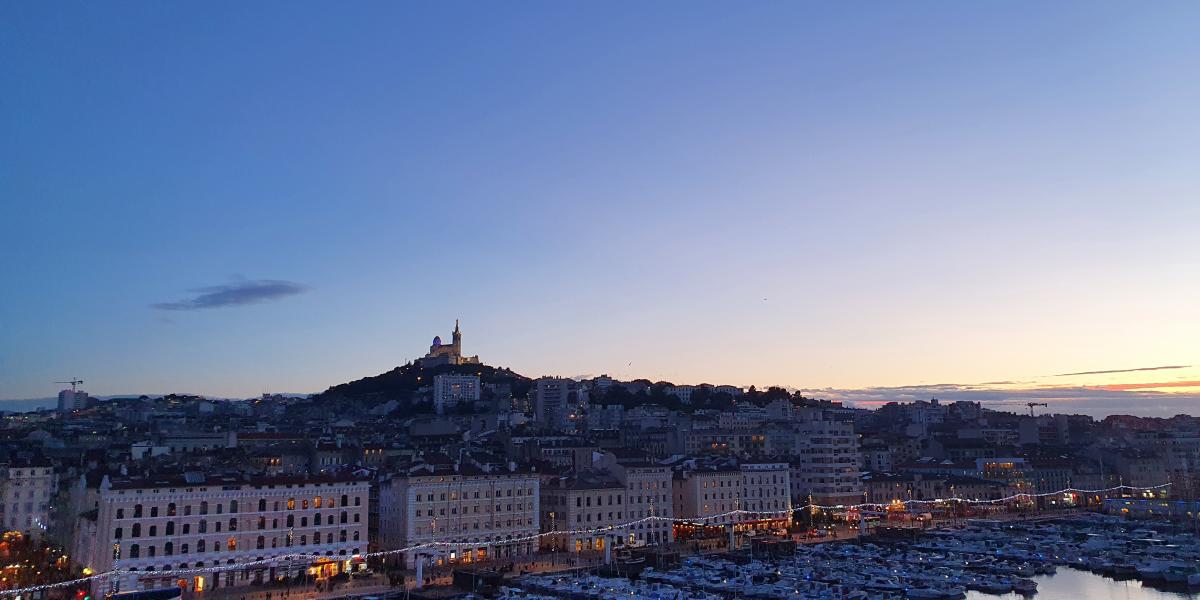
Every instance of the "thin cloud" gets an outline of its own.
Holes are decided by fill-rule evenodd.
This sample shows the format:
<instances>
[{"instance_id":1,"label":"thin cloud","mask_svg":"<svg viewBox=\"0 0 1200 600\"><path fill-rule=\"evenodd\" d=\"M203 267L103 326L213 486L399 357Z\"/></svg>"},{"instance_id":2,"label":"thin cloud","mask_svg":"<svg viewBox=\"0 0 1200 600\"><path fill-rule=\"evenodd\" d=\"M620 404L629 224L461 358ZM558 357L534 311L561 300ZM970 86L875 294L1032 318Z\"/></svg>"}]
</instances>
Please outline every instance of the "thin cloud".
<instances>
[{"instance_id":1,"label":"thin cloud","mask_svg":"<svg viewBox=\"0 0 1200 600\"><path fill-rule=\"evenodd\" d=\"M1107 386L1097 387L1063 386L1042 386L1025 389L982 388L970 386L962 386L956 389L946 385L928 386L921 385L851 389L824 388L801 390L806 396L844 402L862 408L875 408L889 402L910 402L937 398L946 403L960 400L978 402L993 409L1024 413L1029 401L1050 403L1049 412L1086 414L1099 418L1112 414L1132 414L1142 416L1169 416L1182 413L1193 413L1200 402L1200 392L1186 389L1200 383L1188 381L1155 387L1178 387L1182 392L1171 393L1150 389L1111 389Z\"/></svg>"},{"instance_id":2,"label":"thin cloud","mask_svg":"<svg viewBox=\"0 0 1200 600\"><path fill-rule=\"evenodd\" d=\"M1153 371L1188 368L1192 365L1173 365L1169 366L1161 366L1137 368L1126 369L1106 370L1079 372L1073 373L1057 374L1051 376L1060 377L1086 375L1109 374L1134 372Z\"/></svg>"},{"instance_id":3,"label":"thin cloud","mask_svg":"<svg viewBox=\"0 0 1200 600\"><path fill-rule=\"evenodd\" d=\"M1099 386L1100 389L1111 390L1139 390L1159 388L1184 387L1200 387L1200 381L1194 380L1189 381L1181 381L1154 383L1154 382L1144 383L1113 384L1109 385Z\"/></svg>"},{"instance_id":4,"label":"thin cloud","mask_svg":"<svg viewBox=\"0 0 1200 600\"><path fill-rule=\"evenodd\" d=\"M190 290L195 296L173 302L155 303L150 306L156 310L174 311L190 311L253 304L277 300L305 292L309 289L301 284L280 280L264 280L237 281L229 284L205 287Z\"/></svg>"}]
</instances>

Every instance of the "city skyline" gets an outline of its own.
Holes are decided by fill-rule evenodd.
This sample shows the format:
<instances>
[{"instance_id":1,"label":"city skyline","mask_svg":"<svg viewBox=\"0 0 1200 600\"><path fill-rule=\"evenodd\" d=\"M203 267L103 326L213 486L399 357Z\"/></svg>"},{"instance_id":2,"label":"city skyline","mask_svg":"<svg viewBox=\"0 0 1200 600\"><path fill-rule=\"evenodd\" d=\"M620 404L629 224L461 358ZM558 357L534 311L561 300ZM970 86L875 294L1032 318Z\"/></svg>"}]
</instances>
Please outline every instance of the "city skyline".
<instances>
[{"instance_id":1,"label":"city skyline","mask_svg":"<svg viewBox=\"0 0 1200 600\"><path fill-rule=\"evenodd\" d=\"M924 383L851 389L830 387L816 388L779 384L732 383L743 388L781 387L817 399L841 402L854 408L874 409L888 403L933 400L978 402L985 408L1021 413L1030 402L1045 403L1046 412L1082 414L1099 417L1115 414L1161 417L1185 414L1200 400L1200 394L1172 391L1177 388L1194 388L1199 367L1192 365L1160 365L1156 366L1046 374L1019 380L995 380L976 383ZM604 375L620 380L667 381L663 378L640 376L632 373L630 366L593 373L571 375L515 370L520 374L534 378L550 376L582 380ZM123 393L104 392L93 396L116 397L144 394L157 395L168 393L200 394L216 398L254 398L257 394L212 394L199 390L141 391ZM0 399L0 402L22 403L7 410L24 410L53 406L55 398ZM265 390L261 393L315 394L335 385L378 374L364 373L328 385L318 390ZM730 385L729 381L701 379L670 381L678 385ZM432 343L448 349L451 337L436 334ZM423 359L415 356L402 364L419 364ZM456 319L454 333L456 343L460 339L459 324ZM493 366L505 366L503 362L480 361ZM86 380L79 381L86 388ZM456 346L455 353L463 350Z\"/></svg>"},{"instance_id":2,"label":"city skyline","mask_svg":"<svg viewBox=\"0 0 1200 600\"><path fill-rule=\"evenodd\" d=\"M91 394L190 392L244 398L272 391L309 392L385 371L422 355L424 344L460 316L470 353L532 377L548 374L791 387L854 403L957 397L1016 407L1034 399L1088 414L1175 414L1200 407L1197 221L1200 217L1200 80L1200 41L1192 31L1200 10L1190 3L959 6L929 3L851 7L766 4L731 12L719 3L665 3L630 11L612 5L428 6L378 4L358 13L318 4L214 7L8 4L0 8L3 127L0 146L4 294L0 298L0 400L51 397L62 380L80 376Z\"/></svg>"}]
</instances>

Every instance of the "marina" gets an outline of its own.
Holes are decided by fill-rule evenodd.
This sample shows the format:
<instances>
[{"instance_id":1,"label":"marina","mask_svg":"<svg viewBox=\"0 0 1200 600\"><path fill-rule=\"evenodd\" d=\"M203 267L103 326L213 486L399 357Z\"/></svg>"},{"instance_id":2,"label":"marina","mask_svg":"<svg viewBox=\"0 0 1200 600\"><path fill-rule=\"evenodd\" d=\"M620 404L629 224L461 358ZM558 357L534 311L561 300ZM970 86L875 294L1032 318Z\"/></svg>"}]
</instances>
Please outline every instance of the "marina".
<instances>
[{"instance_id":1,"label":"marina","mask_svg":"<svg viewBox=\"0 0 1200 600\"><path fill-rule=\"evenodd\" d=\"M583 573L527 576L516 579L513 586L501 589L498 597L531 599L614 600L625 598L717 600L726 598L887 600L1038 597L1047 600L1085 597L1138 598L1195 598L1200 588L1200 543L1195 534L1167 524L1148 525L1100 515L1084 515L1055 521L1025 522L973 521L963 525L892 539L877 536L860 540L801 545L788 555L756 556L751 550L686 558L677 567L661 570L647 567L626 577Z\"/></svg>"}]
</instances>

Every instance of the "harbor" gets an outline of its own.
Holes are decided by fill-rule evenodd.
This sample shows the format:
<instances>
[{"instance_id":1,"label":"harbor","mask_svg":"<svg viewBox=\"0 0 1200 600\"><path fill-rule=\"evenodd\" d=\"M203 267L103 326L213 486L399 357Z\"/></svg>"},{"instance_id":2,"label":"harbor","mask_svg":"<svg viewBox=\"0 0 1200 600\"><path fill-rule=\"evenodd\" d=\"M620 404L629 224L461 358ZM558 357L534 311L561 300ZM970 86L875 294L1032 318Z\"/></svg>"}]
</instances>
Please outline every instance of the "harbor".
<instances>
[{"instance_id":1,"label":"harbor","mask_svg":"<svg viewBox=\"0 0 1200 600\"><path fill-rule=\"evenodd\" d=\"M1083 597L1142 598L1195 598L1200 590L1200 541L1195 534L1172 525L1127 521L1118 517L1088 514L1050 521L1008 522L981 520L907 536L877 535L862 539L786 547L788 552L763 552L761 544L726 554L688 557L672 568L630 568L622 575L615 565L589 572L524 576L497 590L496 597L535 600L554 598L575 600L668 599L717 600L734 598L887 600L1037 597L1046 600ZM1087 595L1071 594L1070 589L1088 589Z\"/></svg>"}]
</instances>

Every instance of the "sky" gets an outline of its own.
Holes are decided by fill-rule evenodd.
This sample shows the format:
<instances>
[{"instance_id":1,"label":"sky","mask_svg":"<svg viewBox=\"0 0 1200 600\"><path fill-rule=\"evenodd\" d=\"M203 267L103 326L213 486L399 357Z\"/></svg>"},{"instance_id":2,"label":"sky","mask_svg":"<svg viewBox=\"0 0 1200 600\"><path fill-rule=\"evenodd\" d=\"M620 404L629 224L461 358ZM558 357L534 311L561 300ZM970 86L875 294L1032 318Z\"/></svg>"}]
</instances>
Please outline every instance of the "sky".
<instances>
[{"instance_id":1,"label":"sky","mask_svg":"<svg viewBox=\"0 0 1200 600\"><path fill-rule=\"evenodd\" d=\"M589 376L790 387L856 403L960 396L1024 409L1031 397L1072 412L1153 414L1200 413L1200 47L1200 4L1193 2L816 3L632 2L357 2L257 2L8 2L0 9L0 400L53 396L73 376L92 394L189 392L241 398L267 392L314 392L416 359L461 318L466 352L527 375Z\"/></svg>"}]
</instances>

